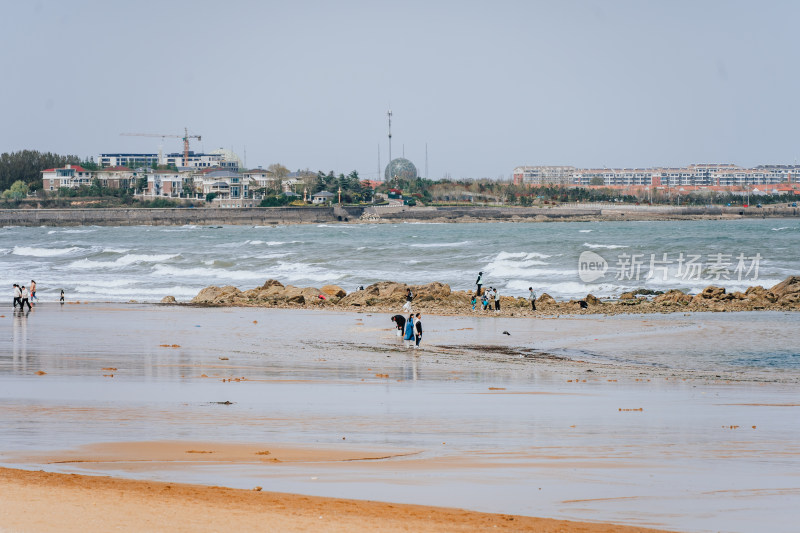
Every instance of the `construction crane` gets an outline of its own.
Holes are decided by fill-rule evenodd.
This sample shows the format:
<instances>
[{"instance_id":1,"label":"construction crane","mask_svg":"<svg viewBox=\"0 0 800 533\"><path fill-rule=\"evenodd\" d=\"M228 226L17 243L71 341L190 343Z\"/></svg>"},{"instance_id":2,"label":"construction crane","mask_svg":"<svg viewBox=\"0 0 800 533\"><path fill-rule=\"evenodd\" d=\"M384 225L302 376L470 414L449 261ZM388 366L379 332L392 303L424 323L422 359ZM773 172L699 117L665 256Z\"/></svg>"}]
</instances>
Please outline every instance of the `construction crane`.
<instances>
[{"instance_id":1,"label":"construction crane","mask_svg":"<svg viewBox=\"0 0 800 533\"><path fill-rule=\"evenodd\" d=\"M183 136L178 135L164 134L138 133L121 133L120 136L135 136L150 137L171 138L179 138L183 140L184 146L184 155L183 164L185 167L188 163L189 151L189 139L193 138L199 141L201 140L201 135L188 135L188 128L185 128L185 132Z\"/></svg>"}]
</instances>

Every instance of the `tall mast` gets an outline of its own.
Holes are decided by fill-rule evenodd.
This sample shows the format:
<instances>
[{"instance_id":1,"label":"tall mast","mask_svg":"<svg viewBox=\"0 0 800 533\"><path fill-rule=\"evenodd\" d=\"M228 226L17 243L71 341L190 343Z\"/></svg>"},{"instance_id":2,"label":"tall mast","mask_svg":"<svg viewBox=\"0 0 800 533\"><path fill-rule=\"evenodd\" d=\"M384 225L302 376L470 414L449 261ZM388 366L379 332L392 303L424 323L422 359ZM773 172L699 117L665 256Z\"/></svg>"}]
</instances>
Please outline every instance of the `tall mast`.
<instances>
[{"instance_id":1,"label":"tall mast","mask_svg":"<svg viewBox=\"0 0 800 533\"><path fill-rule=\"evenodd\" d=\"M387 114L388 118L388 129L389 151L389 163L390 165L392 160L391 149L391 142L392 138L391 129L391 120L392 114L391 109L389 109Z\"/></svg>"}]
</instances>

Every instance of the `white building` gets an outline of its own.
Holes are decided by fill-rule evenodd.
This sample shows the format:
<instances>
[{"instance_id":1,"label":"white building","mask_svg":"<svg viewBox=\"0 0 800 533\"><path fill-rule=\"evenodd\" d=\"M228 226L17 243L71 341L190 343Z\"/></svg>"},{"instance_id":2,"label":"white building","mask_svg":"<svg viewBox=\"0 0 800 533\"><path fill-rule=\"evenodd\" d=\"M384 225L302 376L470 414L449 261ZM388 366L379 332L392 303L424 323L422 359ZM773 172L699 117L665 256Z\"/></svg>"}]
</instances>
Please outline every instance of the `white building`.
<instances>
[{"instance_id":1,"label":"white building","mask_svg":"<svg viewBox=\"0 0 800 533\"><path fill-rule=\"evenodd\" d=\"M47 191L55 191L62 187L77 188L83 185L89 186L93 177L92 171L87 170L78 165L71 165L69 164L62 168L53 168L42 171L43 189Z\"/></svg>"}]
</instances>

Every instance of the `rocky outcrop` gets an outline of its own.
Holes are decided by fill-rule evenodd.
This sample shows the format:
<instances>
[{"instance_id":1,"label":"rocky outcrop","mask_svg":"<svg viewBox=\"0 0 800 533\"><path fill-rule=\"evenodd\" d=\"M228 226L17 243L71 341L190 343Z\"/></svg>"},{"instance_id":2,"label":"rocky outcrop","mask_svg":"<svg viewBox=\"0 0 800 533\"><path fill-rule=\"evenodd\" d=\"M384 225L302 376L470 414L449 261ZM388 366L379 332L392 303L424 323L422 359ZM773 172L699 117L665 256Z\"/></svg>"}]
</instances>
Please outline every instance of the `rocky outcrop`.
<instances>
[{"instance_id":1,"label":"rocky outcrop","mask_svg":"<svg viewBox=\"0 0 800 533\"><path fill-rule=\"evenodd\" d=\"M452 291L449 285L437 282L420 285L411 285L383 280L348 294L338 285L326 285L321 288L284 285L276 280L267 280L263 285L243 292L232 286L219 287L213 286L201 290L191 303L201 305L231 305L277 307L298 307L333 306L343 309L367 309L379 312L398 312L405 301L406 291L410 288L415 297L412 305L415 310L444 314L471 313L473 291ZM759 286L749 288L744 292L728 293L724 287L708 286L695 296L675 289L663 293L641 289L626 294L616 302L604 302L591 294L580 300L560 302L543 292L536 302L537 312L530 311L530 302L524 297L501 296L501 314L523 316L539 313L556 314L573 314L600 313L609 314L626 313L671 312L683 309L696 311L800 310L800 276L792 276L768 290ZM161 302L174 304L174 298L167 297Z\"/></svg>"},{"instance_id":2,"label":"rocky outcrop","mask_svg":"<svg viewBox=\"0 0 800 533\"><path fill-rule=\"evenodd\" d=\"M242 297L242 292L237 288L233 286L218 287L216 286L210 286L201 290L195 298L190 302L194 304L210 304L214 305L229 304L234 304Z\"/></svg>"},{"instance_id":3,"label":"rocky outcrop","mask_svg":"<svg viewBox=\"0 0 800 533\"><path fill-rule=\"evenodd\" d=\"M331 298L340 299L346 296L346 292L340 287L336 285L326 285L321 288L322 293Z\"/></svg>"},{"instance_id":4,"label":"rocky outcrop","mask_svg":"<svg viewBox=\"0 0 800 533\"><path fill-rule=\"evenodd\" d=\"M165 296L160 302L160 303L165 304L176 304L177 302L174 296Z\"/></svg>"}]
</instances>

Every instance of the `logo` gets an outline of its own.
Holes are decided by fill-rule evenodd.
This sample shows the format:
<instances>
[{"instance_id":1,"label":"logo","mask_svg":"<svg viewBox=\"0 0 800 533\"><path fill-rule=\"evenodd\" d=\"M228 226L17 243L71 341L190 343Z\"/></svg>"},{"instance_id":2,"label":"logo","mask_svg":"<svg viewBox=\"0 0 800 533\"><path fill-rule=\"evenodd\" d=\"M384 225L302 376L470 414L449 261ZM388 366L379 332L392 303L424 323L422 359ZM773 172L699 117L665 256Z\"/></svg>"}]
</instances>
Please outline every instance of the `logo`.
<instances>
[{"instance_id":1,"label":"logo","mask_svg":"<svg viewBox=\"0 0 800 533\"><path fill-rule=\"evenodd\" d=\"M608 269L608 264L604 258L595 252L589 251L584 251L579 255L578 273L580 278L583 282L588 283L598 280L604 276Z\"/></svg>"}]
</instances>

